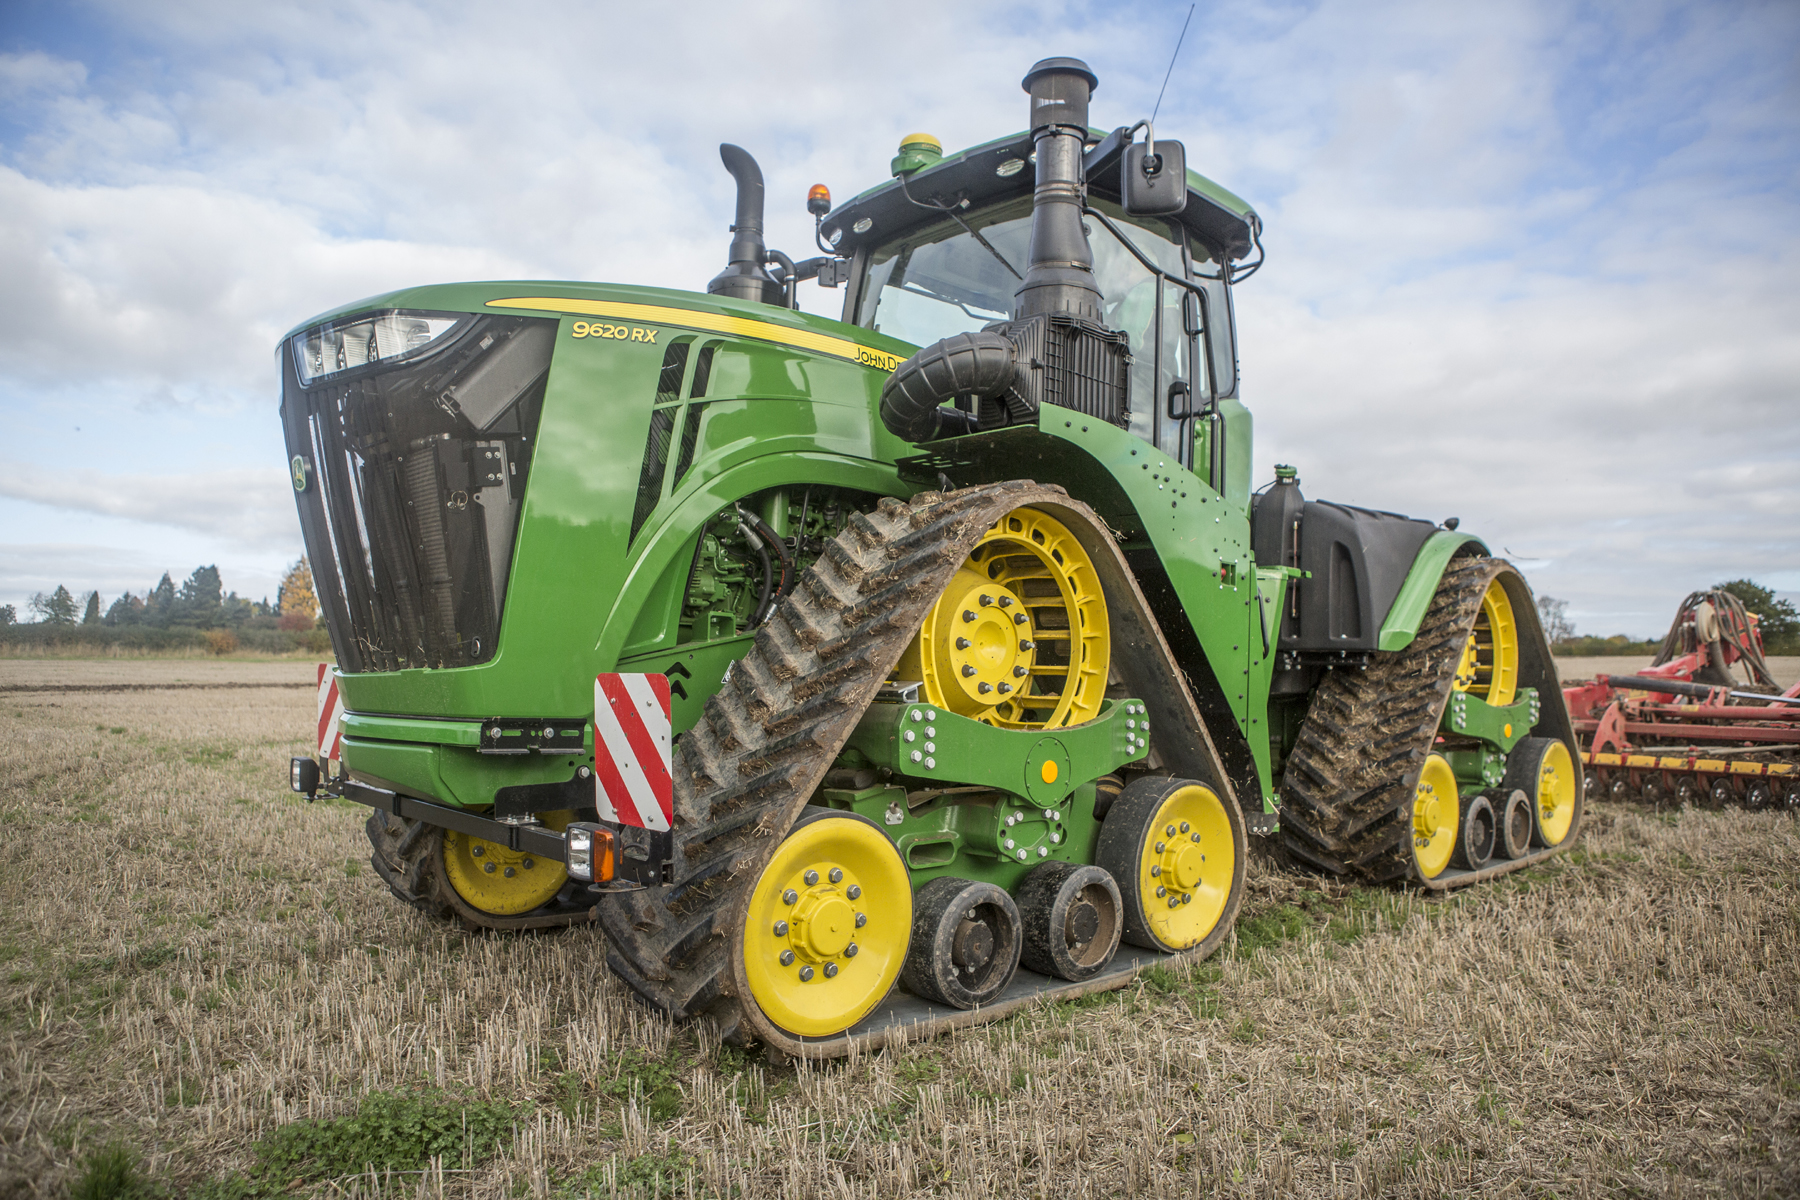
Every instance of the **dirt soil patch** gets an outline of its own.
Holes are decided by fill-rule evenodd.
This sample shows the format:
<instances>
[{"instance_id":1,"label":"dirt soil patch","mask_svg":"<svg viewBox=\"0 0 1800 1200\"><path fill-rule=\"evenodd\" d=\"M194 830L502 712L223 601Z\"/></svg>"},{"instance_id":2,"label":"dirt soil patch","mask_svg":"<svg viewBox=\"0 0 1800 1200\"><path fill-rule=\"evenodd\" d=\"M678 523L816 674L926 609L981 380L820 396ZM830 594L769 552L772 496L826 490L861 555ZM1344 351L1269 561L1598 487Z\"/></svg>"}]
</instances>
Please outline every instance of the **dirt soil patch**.
<instances>
[{"instance_id":1,"label":"dirt soil patch","mask_svg":"<svg viewBox=\"0 0 1800 1200\"><path fill-rule=\"evenodd\" d=\"M1793 814L1689 811L1658 814L1598 803L1576 853L1451 900L1341 888L1258 857L1237 939L1208 964L1146 977L1122 994L1032 1010L990 1027L844 1063L800 1067L718 1045L703 1029L672 1028L632 1002L608 973L596 931L498 938L433 923L390 898L369 872L361 807L297 797L285 790L287 757L306 750L315 700L306 687L0 693L0 809L12 866L0 884L0 1196L56 1197L115 1166L141 1196L1054 1196L1173 1195L1428 1196L1795 1195L1800 1186L1800 836ZM307 683L307 665L147 662L0 664L0 683Z\"/></svg>"}]
</instances>

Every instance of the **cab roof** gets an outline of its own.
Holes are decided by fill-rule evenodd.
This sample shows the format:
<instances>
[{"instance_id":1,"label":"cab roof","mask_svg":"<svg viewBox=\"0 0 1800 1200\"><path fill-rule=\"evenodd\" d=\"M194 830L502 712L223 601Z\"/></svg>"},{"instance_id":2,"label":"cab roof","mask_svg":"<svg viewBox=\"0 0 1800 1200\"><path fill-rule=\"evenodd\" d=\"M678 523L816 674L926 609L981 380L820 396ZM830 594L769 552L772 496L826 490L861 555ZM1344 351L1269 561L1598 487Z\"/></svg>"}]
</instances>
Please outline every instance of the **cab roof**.
<instances>
[{"instance_id":1,"label":"cab roof","mask_svg":"<svg viewBox=\"0 0 1800 1200\"><path fill-rule=\"evenodd\" d=\"M1030 159L1033 149L1029 133L1022 132L965 149L905 177L914 200L955 203L966 200L970 209L1031 194L1035 181ZM909 201L895 178L864 192L825 216L822 226L825 239L844 256L944 219L941 211ZM1248 257L1260 228L1260 218L1248 203L1214 181L1189 170L1187 207L1176 219L1217 252L1234 260ZM1087 169L1088 187L1095 196L1118 203L1118 169L1128 138L1124 126L1112 132L1090 130Z\"/></svg>"}]
</instances>

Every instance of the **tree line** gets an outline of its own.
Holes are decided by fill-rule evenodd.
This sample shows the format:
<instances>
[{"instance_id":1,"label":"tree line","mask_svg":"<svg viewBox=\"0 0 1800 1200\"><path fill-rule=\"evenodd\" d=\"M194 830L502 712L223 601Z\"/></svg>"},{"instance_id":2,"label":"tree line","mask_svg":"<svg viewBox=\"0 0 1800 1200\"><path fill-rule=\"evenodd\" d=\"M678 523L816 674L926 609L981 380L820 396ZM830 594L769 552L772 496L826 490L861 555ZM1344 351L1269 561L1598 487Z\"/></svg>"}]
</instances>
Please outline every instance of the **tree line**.
<instances>
[{"instance_id":1,"label":"tree line","mask_svg":"<svg viewBox=\"0 0 1800 1200\"><path fill-rule=\"evenodd\" d=\"M77 594L60 584L50 593L36 593L27 607L35 618L30 624L61 626L142 627L152 629L194 630L264 628L303 631L317 627L319 610L308 562L304 556L286 570L274 601L240 598L235 591L226 593L216 564L197 567L179 587L167 572L140 596L127 591L105 606L98 590ZM14 605L0 605L0 627L20 623Z\"/></svg>"}]
</instances>

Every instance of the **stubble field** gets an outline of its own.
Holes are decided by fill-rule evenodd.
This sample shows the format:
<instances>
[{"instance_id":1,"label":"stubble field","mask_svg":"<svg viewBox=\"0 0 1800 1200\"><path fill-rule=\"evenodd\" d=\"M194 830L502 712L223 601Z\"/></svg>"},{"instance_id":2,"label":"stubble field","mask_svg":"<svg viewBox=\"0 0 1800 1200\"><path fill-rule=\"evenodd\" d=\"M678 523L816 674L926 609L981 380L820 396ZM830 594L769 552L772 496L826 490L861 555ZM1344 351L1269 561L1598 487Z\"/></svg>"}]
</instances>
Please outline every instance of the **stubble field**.
<instances>
[{"instance_id":1,"label":"stubble field","mask_svg":"<svg viewBox=\"0 0 1800 1200\"><path fill-rule=\"evenodd\" d=\"M369 872L360 807L296 798L284 788L287 757L304 749L314 709L308 664L0 662L0 817L7 869L0 877L0 1196L57 1196L98 1183L115 1195L508 1196L1039 1196L1182 1195L1426 1196L1793 1195L1800 1187L1800 835L1793 815L1592 808L1579 850L1551 865L1447 901L1340 888L1257 855L1237 941L1208 963L1081 1004L1042 1007L986 1028L841 1064L796 1067L717 1045L701 1030L672 1028L635 1006L608 974L595 930L500 938L435 925L388 897Z\"/></svg>"}]
</instances>

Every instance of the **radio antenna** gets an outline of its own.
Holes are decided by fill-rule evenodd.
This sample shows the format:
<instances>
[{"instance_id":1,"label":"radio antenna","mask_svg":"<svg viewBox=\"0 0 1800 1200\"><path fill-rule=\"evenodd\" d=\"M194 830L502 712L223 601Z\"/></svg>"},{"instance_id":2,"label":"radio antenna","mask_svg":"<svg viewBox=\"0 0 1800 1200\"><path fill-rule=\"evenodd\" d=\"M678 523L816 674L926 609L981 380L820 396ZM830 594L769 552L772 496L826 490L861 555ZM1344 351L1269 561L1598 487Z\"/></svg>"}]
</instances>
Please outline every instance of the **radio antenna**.
<instances>
[{"instance_id":1,"label":"radio antenna","mask_svg":"<svg viewBox=\"0 0 1800 1200\"><path fill-rule=\"evenodd\" d=\"M1192 16L1195 8L1195 4L1190 4L1190 9L1186 17L1168 68L1163 85L1159 92L1158 99L1154 108L1151 120L1152 126L1159 109L1170 77Z\"/></svg>"}]
</instances>

